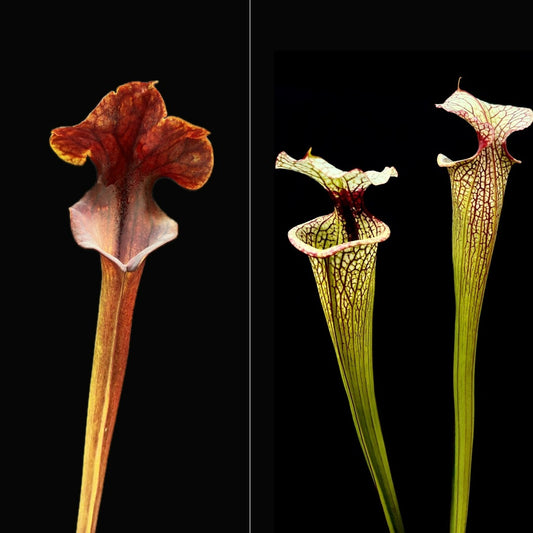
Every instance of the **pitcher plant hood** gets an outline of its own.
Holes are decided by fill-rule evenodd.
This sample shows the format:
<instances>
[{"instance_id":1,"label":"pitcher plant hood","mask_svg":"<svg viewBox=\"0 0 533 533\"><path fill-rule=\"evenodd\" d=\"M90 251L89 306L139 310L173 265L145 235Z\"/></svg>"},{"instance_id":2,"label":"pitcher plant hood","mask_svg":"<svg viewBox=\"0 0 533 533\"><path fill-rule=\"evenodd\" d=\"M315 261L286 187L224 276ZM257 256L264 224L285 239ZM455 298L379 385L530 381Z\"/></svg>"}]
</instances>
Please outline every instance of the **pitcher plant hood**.
<instances>
[{"instance_id":1,"label":"pitcher plant hood","mask_svg":"<svg viewBox=\"0 0 533 533\"><path fill-rule=\"evenodd\" d=\"M158 206L152 196L153 185L158 178L167 177L186 189L199 189L210 177L213 166L213 152L207 130L174 116L168 116L163 99L155 87L156 82L130 82L107 94L85 120L74 126L56 128L51 133L50 144L55 153L63 160L74 165L83 165L89 157L97 170L97 183L70 210L72 232L77 243L82 247L94 249L113 261L124 271L134 271L151 251L177 236L177 223L166 215Z\"/></svg>"},{"instance_id":2,"label":"pitcher plant hood","mask_svg":"<svg viewBox=\"0 0 533 533\"><path fill-rule=\"evenodd\" d=\"M313 155L310 148L304 158L299 160L294 159L284 152L279 153L276 162L276 168L291 170L307 175L322 185L327 191L334 204L334 213L322 216L297 226L289 231L289 240L296 248L310 256L325 257L351 247L381 242L389 238L390 230L386 224L371 214L365 207L363 196L366 189L371 185L378 185L386 183L390 177L398 177L395 167L386 167L380 172L355 169L344 171L338 169L323 159Z\"/></svg>"}]
</instances>

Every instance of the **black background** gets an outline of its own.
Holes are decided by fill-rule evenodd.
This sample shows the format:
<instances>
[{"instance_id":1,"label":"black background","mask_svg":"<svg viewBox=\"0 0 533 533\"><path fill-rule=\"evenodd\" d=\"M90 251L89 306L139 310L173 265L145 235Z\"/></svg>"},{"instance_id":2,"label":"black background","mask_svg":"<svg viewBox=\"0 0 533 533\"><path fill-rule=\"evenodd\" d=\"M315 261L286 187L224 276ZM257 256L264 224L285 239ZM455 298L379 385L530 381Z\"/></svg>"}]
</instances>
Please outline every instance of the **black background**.
<instances>
[{"instance_id":1,"label":"black background","mask_svg":"<svg viewBox=\"0 0 533 533\"><path fill-rule=\"evenodd\" d=\"M101 5L31 7L31 16L8 9L2 22L13 30L3 48L3 169L4 388L3 420L5 500L4 517L11 531L75 532L81 476L86 411L100 286L99 254L76 246L70 230L68 210L93 184L97 176L91 163L79 168L61 161L48 146L50 132L54 127L78 124L91 112L103 96L125 82L155 80L169 113L208 129L216 160L211 178L201 190L187 191L169 180L159 180L153 192L160 207L179 223L179 237L148 256L135 307L129 362L108 466L97 533L180 531L248 530L248 59L247 2L236 2L229 6L177 5L154 2L137 6ZM225 16L233 21L225 29L219 24Z\"/></svg>"},{"instance_id":2,"label":"black background","mask_svg":"<svg viewBox=\"0 0 533 533\"><path fill-rule=\"evenodd\" d=\"M434 106L452 94L461 78L461 88L488 102L533 107L533 96L528 83L532 52L498 51L374 50L276 50L272 53L274 137L271 166L281 149L299 160L311 146L314 153L341 169L379 170L393 164L400 175L385 185L369 189L365 196L368 209L391 227L391 239L379 245L374 320L374 359L377 401L394 480L407 532L447 532L448 528L453 446L452 360L454 307L451 256L451 205L448 172L435 163L440 152L455 160L473 155L478 147L475 132L465 121ZM274 530L386 532L387 527L358 443L308 258L291 247L286 235L291 227L332 210L326 191L307 176L283 170L271 170L274 204L274 441ZM530 318L531 281L526 246L533 172L532 129L512 134L507 144L512 155L524 162L511 170L481 321L478 346L475 443L469 524L469 531L520 531L526 523L529 494L520 481L532 466L523 423L528 417L528 326Z\"/></svg>"}]
</instances>

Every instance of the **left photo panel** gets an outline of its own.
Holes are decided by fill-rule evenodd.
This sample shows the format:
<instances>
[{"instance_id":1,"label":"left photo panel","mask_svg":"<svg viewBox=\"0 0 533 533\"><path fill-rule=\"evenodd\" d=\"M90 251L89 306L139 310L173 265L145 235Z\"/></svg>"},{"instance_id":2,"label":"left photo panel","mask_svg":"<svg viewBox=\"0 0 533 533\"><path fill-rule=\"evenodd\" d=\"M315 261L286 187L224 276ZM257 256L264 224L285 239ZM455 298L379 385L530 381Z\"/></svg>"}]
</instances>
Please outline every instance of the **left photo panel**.
<instances>
[{"instance_id":1,"label":"left photo panel","mask_svg":"<svg viewBox=\"0 0 533 533\"><path fill-rule=\"evenodd\" d=\"M3 331L11 352L3 378L17 376L18 386L6 388L7 425L17 437L9 440L8 485L17 530L37 531L44 525L57 532L104 533L123 531L230 531L243 533L249 530L248 325L249 230L248 1L240 1L229 7L191 5L166 13L167 7L153 2L149 10L108 13L102 6L99 17L59 12L31 36L32 45L24 52L11 54L4 65L4 75L12 81L5 119L8 127L5 198L10 198L2 214L5 231L4 277L15 290L6 292L7 313ZM21 25L16 34L29 39L31 34Z\"/></svg>"}]
</instances>

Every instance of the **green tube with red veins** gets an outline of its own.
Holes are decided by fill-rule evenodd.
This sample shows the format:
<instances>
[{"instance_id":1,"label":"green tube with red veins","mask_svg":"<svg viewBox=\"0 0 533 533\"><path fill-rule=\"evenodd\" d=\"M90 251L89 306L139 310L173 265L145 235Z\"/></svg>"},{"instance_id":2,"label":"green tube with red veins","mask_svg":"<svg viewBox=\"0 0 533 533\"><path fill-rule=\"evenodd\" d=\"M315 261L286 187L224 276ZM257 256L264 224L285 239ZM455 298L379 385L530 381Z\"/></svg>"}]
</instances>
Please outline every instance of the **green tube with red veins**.
<instances>
[{"instance_id":1,"label":"green tube with red veins","mask_svg":"<svg viewBox=\"0 0 533 533\"><path fill-rule=\"evenodd\" d=\"M141 276L148 253L177 237L178 225L159 208L152 196L153 183L165 176L186 189L199 189L209 179L213 166L213 149L207 137L209 132L178 117L168 116L163 99L155 87L155 82L130 82L107 94L85 120L74 126L56 128L51 133L50 144L55 153L66 162L82 166L89 156L97 171L97 182L70 210L71 229L76 242L82 247L96 250L100 254L102 274L100 298L88 407L77 533L95 533L108 457L127 363L133 310Z\"/></svg>"},{"instance_id":2,"label":"green tube with red veins","mask_svg":"<svg viewBox=\"0 0 533 533\"><path fill-rule=\"evenodd\" d=\"M295 160L282 151L277 157L276 168L295 171L312 177L327 190L334 204L333 213L319 217L291 229L288 234L290 242L310 259L322 306L328 326L361 448L380 498L389 531L399 533L404 530L379 420L375 395L372 362L372 317L373 313L376 257L378 244L389 237L390 231L387 225L369 213L364 204L363 196L367 186L383 184L398 173L392 166L380 172L355 169L347 172L341 171L322 159L311 154L310 149L303 159Z\"/></svg>"},{"instance_id":3,"label":"green tube with red veins","mask_svg":"<svg viewBox=\"0 0 533 533\"><path fill-rule=\"evenodd\" d=\"M474 383L476 351L479 323L488 273L494 248L507 180L512 165L519 162L507 151L506 140L510 133L527 128L533 122L533 111L527 108L489 104L458 88L444 103L437 106L466 120L476 131L479 143L478 149L475 155L464 160L452 161L442 154L438 155L437 164L448 169L451 182L452 212L452 249L456 308L455 319L454 362L453 381L454 385L455 451L450 529L451 533L462 533L466 532L470 487L474 426Z\"/></svg>"}]
</instances>

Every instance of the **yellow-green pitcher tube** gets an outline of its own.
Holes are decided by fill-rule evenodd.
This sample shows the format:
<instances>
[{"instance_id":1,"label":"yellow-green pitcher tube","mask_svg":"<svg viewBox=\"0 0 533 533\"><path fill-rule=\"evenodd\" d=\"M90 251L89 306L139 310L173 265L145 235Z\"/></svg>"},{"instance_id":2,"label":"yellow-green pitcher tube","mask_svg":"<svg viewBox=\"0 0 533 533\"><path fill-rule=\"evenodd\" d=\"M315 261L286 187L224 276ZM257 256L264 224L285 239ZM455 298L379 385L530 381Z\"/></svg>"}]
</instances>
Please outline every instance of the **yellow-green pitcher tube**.
<instances>
[{"instance_id":1,"label":"yellow-green pitcher tube","mask_svg":"<svg viewBox=\"0 0 533 533\"><path fill-rule=\"evenodd\" d=\"M475 389L475 367L478 332L484 295L498 228L508 176L513 164L519 162L510 155L505 142L511 132L529 127L533 119L533 113L531 109L489 104L458 88L445 102L436 106L456 114L470 123L477 133L479 145L475 156L459 161L452 161L440 153L437 164L448 169L451 183L452 211L452 251L456 308L455 323L453 378L454 400L454 446L455 450L450 521L450 533L462 533L466 532L470 491L474 432Z\"/></svg>"},{"instance_id":2,"label":"yellow-green pitcher tube","mask_svg":"<svg viewBox=\"0 0 533 533\"><path fill-rule=\"evenodd\" d=\"M380 498L390 531L403 531L399 506L395 491L382 433L375 396L373 372L373 349L372 344L375 271L377 244L371 244L360 247L348 248L332 256L325 258L310 257L311 263L324 313L326 318L358 437L364 456ZM345 263L351 263L354 267L342 277L337 276Z\"/></svg>"},{"instance_id":3,"label":"yellow-green pitcher tube","mask_svg":"<svg viewBox=\"0 0 533 533\"><path fill-rule=\"evenodd\" d=\"M391 532L402 533L404 529L385 446L378 414L374 387L372 338L376 256L378 243L388 238L390 231L387 225L369 213L364 206L363 194L368 185L385 183L390 177L398 175L393 167L386 167L382 172L354 170L347 172L340 171L322 159L314 156L309 151L303 159L295 160L282 151L277 158L276 167L300 172L313 178L326 188L335 206L333 212L292 228L288 234L290 242L309 257L322 306L332 340L359 441L382 505L386 521Z\"/></svg>"}]
</instances>

